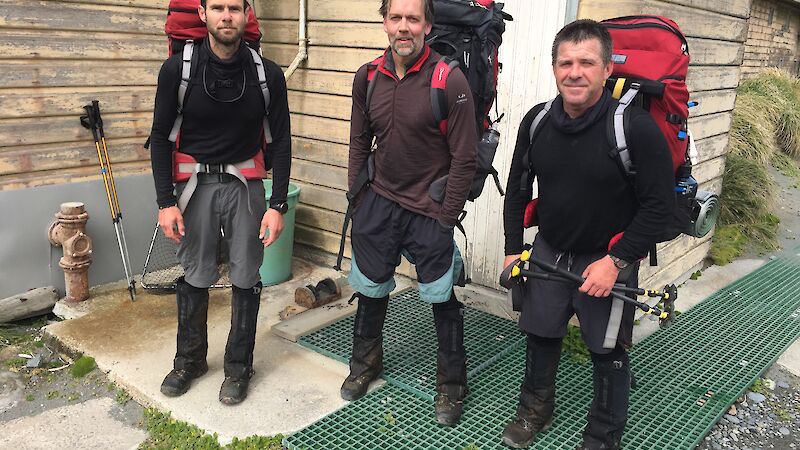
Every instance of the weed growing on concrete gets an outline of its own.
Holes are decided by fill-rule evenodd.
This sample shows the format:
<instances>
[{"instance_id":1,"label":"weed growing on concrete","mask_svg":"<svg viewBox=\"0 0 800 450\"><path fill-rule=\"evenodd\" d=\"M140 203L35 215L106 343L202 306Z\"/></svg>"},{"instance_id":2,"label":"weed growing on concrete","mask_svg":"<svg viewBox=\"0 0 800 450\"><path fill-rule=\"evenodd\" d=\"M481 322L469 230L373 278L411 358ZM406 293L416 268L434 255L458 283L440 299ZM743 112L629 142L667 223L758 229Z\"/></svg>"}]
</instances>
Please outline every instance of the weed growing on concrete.
<instances>
[{"instance_id":1,"label":"weed growing on concrete","mask_svg":"<svg viewBox=\"0 0 800 450\"><path fill-rule=\"evenodd\" d=\"M81 378L86 375L97 367L95 360L91 357L86 356L82 356L77 360L74 363L70 371L73 378Z\"/></svg>"},{"instance_id":2,"label":"weed growing on concrete","mask_svg":"<svg viewBox=\"0 0 800 450\"><path fill-rule=\"evenodd\" d=\"M47 400L52 400L58 398L60 394L58 391L52 390L54 391L51 391L47 392L46 397Z\"/></svg>"},{"instance_id":3,"label":"weed growing on concrete","mask_svg":"<svg viewBox=\"0 0 800 450\"><path fill-rule=\"evenodd\" d=\"M472 443L468 445L462 450L480 450L476 443Z\"/></svg>"},{"instance_id":4,"label":"weed growing on concrete","mask_svg":"<svg viewBox=\"0 0 800 450\"><path fill-rule=\"evenodd\" d=\"M25 365L27 360L25 358L19 357L15 357L7 360L2 363L8 368L11 369L17 369L17 370L21 368Z\"/></svg>"},{"instance_id":5,"label":"weed growing on concrete","mask_svg":"<svg viewBox=\"0 0 800 450\"><path fill-rule=\"evenodd\" d=\"M219 444L217 434L210 435L198 427L171 418L169 413L164 413L152 408L147 408L144 412L144 421L150 437L139 446L139 450L170 450L178 448L189 448L197 450L218 450L222 449L239 450L254 450L258 449L271 450L280 450L283 436L277 435L272 437L252 436L242 440L234 438L232 442L224 447Z\"/></svg>"},{"instance_id":6,"label":"weed growing on concrete","mask_svg":"<svg viewBox=\"0 0 800 450\"><path fill-rule=\"evenodd\" d=\"M32 394L27 394L25 398L27 400L25 401L31 402L35 400L35 396Z\"/></svg>"},{"instance_id":7,"label":"weed growing on concrete","mask_svg":"<svg viewBox=\"0 0 800 450\"><path fill-rule=\"evenodd\" d=\"M78 400L81 396L81 394L77 392L71 392L67 397L67 401L69 402L73 402Z\"/></svg>"},{"instance_id":8,"label":"weed growing on concrete","mask_svg":"<svg viewBox=\"0 0 800 450\"><path fill-rule=\"evenodd\" d=\"M132 398L128 392L123 389L119 389L116 394L116 398L115 399L118 404L123 405L128 404L126 403L132 399Z\"/></svg>"}]
</instances>

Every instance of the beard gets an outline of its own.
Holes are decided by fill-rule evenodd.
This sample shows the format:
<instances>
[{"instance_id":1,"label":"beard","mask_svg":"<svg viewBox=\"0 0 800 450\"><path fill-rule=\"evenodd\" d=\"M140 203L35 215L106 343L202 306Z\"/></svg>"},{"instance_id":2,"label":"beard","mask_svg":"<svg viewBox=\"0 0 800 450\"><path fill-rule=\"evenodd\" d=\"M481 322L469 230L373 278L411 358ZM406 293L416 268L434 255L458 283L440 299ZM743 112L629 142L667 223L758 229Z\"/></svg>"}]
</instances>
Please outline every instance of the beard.
<instances>
[{"instance_id":1,"label":"beard","mask_svg":"<svg viewBox=\"0 0 800 450\"><path fill-rule=\"evenodd\" d=\"M234 33L229 35L223 33L223 30L215 29L213 30L209 30L209 32L213 37L217 43L228 46L236 44L241 38L244 33L244 30L238 30Z\"/></svg>"},{"instance_id":2,"label":"beard","mask_svg":"<svg viewBox=\"0 0 800 450\"><path fill-rule=\"evenodd\" d=\"M391 42L391 48L398 56L405 57L411 56L417 53L421 47L420 43L413 39L409 41L402 46L398 45L398 39L396 39Z\"/></svg>"}]
</instances>

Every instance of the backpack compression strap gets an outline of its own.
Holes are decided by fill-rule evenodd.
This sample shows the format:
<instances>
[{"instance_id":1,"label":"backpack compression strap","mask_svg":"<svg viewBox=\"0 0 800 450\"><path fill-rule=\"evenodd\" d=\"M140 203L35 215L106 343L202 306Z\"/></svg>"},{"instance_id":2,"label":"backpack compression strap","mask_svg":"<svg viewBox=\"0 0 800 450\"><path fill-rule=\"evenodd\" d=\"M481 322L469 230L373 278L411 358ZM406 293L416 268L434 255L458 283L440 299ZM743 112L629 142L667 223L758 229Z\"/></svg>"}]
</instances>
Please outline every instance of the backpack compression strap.
<instances>
[{"instance_id":1,"label":"backpack compression strap","mask_svg":"<svg viewBox=\"0 0 800 450\"><path fill-rule=\"evenodd\" d=\"M179 84L177 96L178 104L177 115L169 135L168 140L174 144L177 140L183 120L183 115L182 113L190 79L191 69L191 63L193 54L194 44L194 40L187 40L183 49L182 56L181 83ZM247 46L255 65L260 88L263 96L265 109L265 115L263 119L263 127L265 142L268 144L272 142L272 137L268 120L269 111L269 107L271 96L267 83L265 71L262 60L257 51Z\"/></svg>"},{"instance_id":2,"label":"backpack compression strap","mask_svg":"<svg viewBox=\"0 0 800 450\"><path fill-rule=\"evenodd\" d=\"M447 132L448 106L446 95L446 84L450 73L460 65L457 60L442 57L437 63L433 72L431 82L431 103L434 117L442 135L446 136Z\"/></svg>"}]
</instances>

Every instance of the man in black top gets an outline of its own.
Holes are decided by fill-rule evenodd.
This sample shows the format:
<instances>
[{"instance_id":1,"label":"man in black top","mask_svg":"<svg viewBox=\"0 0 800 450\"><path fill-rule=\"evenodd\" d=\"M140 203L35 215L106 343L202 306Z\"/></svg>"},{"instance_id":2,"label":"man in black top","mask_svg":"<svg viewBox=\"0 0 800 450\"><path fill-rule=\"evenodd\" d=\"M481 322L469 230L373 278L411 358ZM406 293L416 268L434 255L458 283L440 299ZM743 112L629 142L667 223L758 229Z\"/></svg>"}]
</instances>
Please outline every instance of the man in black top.
<instances>
[{"instance_id":1,"label":"man in black top","mask_svg":"<svg viewBox=\"0 0 800 450\"><path fill-rule=\"evenodd\" d=\"M290 127L285 79L279 67L272 62L252 55L243 40L248 5L245 0L203 0L197 11L209 30L208 38L194 45L190 80L176 131L180 131L176 147L170 142L171 132L179 113L178 94L183 61L181 54L174 55L163 64L159 75L151 137L153 171L159 209L159 223L165 235L179 243L178 257L185 271L176 288L178 312L177 350L173 368L161 385L161 392L169 396L183 395L189 388L192 380L206 373L208 288L219 279L218 258L221 237L229 250L230 277L233 285L231 327L224 358L225 378L218 397L222 403L235 404L245 400L252 371L252 360L261 287L259 269L263 259L263 249L278 238L283 228L291 160ZM273 191L267 208L262 178L266 177L267 153L273 168ZM259 82L256 60L263 65L271 98L267 107ZM173 192L173 179L176 183L177 197Z\"/></svg>"},{"instance_id":2,"label":"man in black top","mask_svg":"<svg viewBox=\"0 0 800 450\"><path fill-rule=\"evenodd\" d=\"M593 364L594 399L589 410L582 449L618 449L626 422L631 375L626 350L631 344L634 308L614 304L609 294L617 279L630 285L637 285L638 260L644 257L662 231L664 217L670 217L674 206L674 177L670 155L665 139L651 117L641 109L632 107L627 129L630 150L637 174L634 181L628 180L613 155L607 134L607 113L618 105L603 86L613 70L611 37L603 26L591 20L580 20L565 26L556 36L552 50L553 68L559 93L531 145L529 134L531 124L544 105L536 105L522 120L510 171L504 208L506 267L515 262L523 248L523 217L534 176L538 181L539 199L536 210L540 227L532 249L533 257L583 276L587 280L578 289L566 283L531 278L527 279L519 326L527 335L526 365L516 418L504 428L503 443L515 448L525 448L552 423L555 398L555 382L562 342L569 318L575 313L579 318L582 336L590 351ZM609 249L610 238L624 231L623 237ZM525 187L521 178L526 169L531 170ZM529 168L523 166L526 152L530 159Z\"/></svg>"}]
</instances>

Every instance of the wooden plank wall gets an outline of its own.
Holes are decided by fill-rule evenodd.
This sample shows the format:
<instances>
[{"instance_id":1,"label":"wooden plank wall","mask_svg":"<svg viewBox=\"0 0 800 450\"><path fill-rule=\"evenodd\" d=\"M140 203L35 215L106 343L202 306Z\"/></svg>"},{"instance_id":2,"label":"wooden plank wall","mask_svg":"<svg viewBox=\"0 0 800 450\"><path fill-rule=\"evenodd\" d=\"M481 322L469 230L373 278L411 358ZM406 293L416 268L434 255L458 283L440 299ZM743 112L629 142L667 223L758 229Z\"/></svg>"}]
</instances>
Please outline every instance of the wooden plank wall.
<instances>
[{"instance_id":1,"label":"wooden plank wall","mask_svg":"<svg viewBox=\"0 0 800 450\"><path fill-rule=\"evenodd\" d=\"M297 209L295 239L297 243L329 253L337 253L343 216L347 206L345 198L352 82L355 71L363 64L379 56L388 43L377 9L381 3L377 0L308 0L308 21L309 57L288 81L290 110L292 114L293 152L292 181L301 187L300 202ZM298 2L289 0L257 0L256 7L264 35L264 55L286 68L297 54L298 24ZM344 254L349 257L350 249L349 243Z\"/></svg>"},{"instance_id":2,"label":"wooden plank wall","mask_svg":"<svg viewBox=\"0 0 800 450\"><path fill-rule=\"evenodd\" d=\"M116 174L121 176L149 172L149 154L142 145L149 132L157 72L168 51L163 29L167 0L103 0L57 1L0 0L0 191L99 178L99 171L95 149L90 132L79 125L80 107L94 99L99 99Z\"/></svg>"},{"instance_id":3,"label":"wooden plank wall","mask_svg":"<svg viewBox=\"0 0 800 450\"><path fill-rule=\"evenodd\" d=\"M578 17L598 20L618 16L641 14L655 14L669 17L676 21L687 37L691 58L691 64L687 81L692 99L699 101L700 105L690 110L689 126L695 138L701 161L694 169L693 174L701 184L701 189L720 192L730 125L735 98L735 89L738 84L748 28L747 21L750 11L750 0L624 0L613 2L597 0L580 0ZM656 286L671 282L700 265L707 255L711 244L710 235L699 239L685 236L660 246L658 251L659 265L652 268L645 263L640 272L641 285Z\"/></svg>"}]
</instances>

